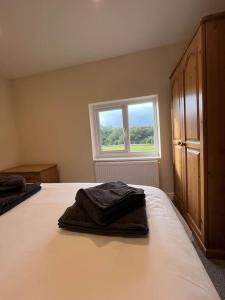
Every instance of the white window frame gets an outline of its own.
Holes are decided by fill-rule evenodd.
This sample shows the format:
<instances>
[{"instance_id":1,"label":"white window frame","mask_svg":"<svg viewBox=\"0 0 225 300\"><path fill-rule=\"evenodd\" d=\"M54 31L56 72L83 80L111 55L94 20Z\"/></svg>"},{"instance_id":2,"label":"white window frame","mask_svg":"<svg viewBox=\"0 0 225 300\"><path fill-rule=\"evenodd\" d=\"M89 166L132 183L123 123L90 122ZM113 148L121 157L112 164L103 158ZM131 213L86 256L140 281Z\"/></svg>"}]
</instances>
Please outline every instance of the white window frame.
<instances>
[{"instance_id":1,"label":"white window frame","mask_svg":"<svg viewBox=\"0 0 225 300\"><path fill-rule=\"evenodd\" d=\"M145 159L156 159L161 158L160 128L159 121L158 95L152 95L148 96L125 99L93 103L89 103L89 113L91 133L93 160L104 160L127 159ZM151 101L153 105L154 117L154 137L155 149L154 154L149 152L130 152L129 130L128 115L128 104L137 104L146 103ZM100 138L99 117L99 112L109 110L118 109L122 109L124 134L124 140L125 150L109 151L102 151L101 148Z\"/></svg>"}]
</instances>

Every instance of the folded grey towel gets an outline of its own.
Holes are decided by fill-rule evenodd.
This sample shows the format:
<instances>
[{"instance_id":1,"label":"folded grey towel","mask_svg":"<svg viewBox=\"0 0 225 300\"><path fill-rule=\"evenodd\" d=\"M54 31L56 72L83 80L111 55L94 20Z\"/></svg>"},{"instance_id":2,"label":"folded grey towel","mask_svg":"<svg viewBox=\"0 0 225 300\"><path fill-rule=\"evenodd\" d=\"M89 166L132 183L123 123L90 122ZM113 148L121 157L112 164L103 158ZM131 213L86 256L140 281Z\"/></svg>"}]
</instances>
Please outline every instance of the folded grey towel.
<instances>
[{"instance_id":1,"label":"folded grey towel","mask_svg":"<svg viewBox=\"0 0 225 300\"><path fill-rule=\"evenodd\" d=\"M82 207L94 222L99 225L106 225L112 223L118 219L122 216L139 207L143 206L145 195L143 190L138 188L133 188L122 182L110 182L93 187L85 189L81 189L77 192L76 196L76 200L80 207Z\"/></svg>"},{"instance_id":2,"label":"folded grey towel","mask_svg":"<svg viewBox=\"0 0 225 300\"><path fill-rule=\"evenodd\" d=\"M26 181L24 177L22 176L16 175L6 176L2 175L4 176L0 176L0 194L8 192L24 192L26 189Z\"/></svg>"},{"instance_id":3,"label":"folded grey towel","mask_svg":"<svg viewBox=\"0 0 225 300\"><path fill-rule=\"evenodd\" d=\"M77 232L91 233L101 235L113 236L132 237L142 237L148 235L149 230L145 206L145 199L144 204L140 207L128 213L113 223L108 225L102 226L97 224L91 219L83 208L80 204L76 202L72 207L67 208L65 212L58 222L59 227L66 230Z\"/></svg>"}]
</instances>

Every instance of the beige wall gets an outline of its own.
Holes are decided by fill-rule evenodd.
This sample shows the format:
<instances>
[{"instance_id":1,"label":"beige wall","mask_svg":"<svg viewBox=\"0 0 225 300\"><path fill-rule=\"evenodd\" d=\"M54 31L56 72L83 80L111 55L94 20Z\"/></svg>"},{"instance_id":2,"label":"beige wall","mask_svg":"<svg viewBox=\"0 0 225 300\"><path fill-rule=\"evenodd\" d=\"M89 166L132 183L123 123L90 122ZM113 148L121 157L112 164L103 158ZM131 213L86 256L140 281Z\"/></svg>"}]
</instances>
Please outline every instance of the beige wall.
<instances>
[{"instance_id":1,"label":"beige wall","mask_svg":"<svg viewBox=\"0 0 225 300\"><path fill-rule=\"evenodd\" d=\"M16 102L16 109L22 145L22 158L25 163L54 162L58 164L62 181L81 181L86 182L94 181L94 164L92 160L91 142L88 109L88 103L100 101L118 99L155 94L159 95L160 124L161 128L162 156L160 167L160 177L161 187L168 192L173 191L171 141L169 76L183 49L183 45L157 48L119 57L38 75L13 81L14 94Z\"/></svg>"},{"instance_id":2,"label":"beige wall","mask_svg":"<svg viewBox=\"0 0 225 300\"><path fill-rule=\"evenodd\" d=\"M13 101L11 93L11 86L9 81L0 78L0 170L11 167L15 166L19 163L20 155L19 149L18 136L16 127L14 110Z\"/></svg>"}]
</instances>

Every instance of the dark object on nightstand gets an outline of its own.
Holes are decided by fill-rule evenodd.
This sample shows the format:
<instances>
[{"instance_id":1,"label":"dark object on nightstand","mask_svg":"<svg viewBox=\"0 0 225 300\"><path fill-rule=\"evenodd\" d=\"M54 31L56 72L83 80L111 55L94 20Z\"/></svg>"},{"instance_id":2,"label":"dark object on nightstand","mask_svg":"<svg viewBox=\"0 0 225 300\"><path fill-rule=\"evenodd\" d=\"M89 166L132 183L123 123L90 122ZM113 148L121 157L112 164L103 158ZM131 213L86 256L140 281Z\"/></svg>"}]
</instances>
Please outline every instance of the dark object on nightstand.
<instances>
[{"instance_id":1,"label":"dark object on nightstand","mask_svg":"<svg viewBox=\"0 0 225 300\"><path fill-rule=\"evenodd\" d=\"M0 170L0 175L7 175L5 176L14 175L20 175L24 177L28 183L34 183L38 182L43 183L55 183L59 182L59 177L58 173L57 166L56 164L36 164L34 165L23 165L8 169L1 171Z\"/></svg>"}]
</instances>

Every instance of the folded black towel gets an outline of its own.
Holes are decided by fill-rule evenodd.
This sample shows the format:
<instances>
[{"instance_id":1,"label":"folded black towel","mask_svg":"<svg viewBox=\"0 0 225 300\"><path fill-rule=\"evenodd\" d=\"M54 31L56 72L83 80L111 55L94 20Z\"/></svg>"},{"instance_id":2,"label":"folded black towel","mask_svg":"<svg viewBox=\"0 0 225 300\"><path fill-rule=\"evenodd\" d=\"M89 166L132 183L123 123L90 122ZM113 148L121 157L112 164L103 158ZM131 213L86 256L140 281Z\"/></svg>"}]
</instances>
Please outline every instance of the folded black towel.
<instances>
[{"instance_id":1,"label":"folded black towel","mask_svg":"<svg viewBox=\"0 0 225 300\"><path fill-rule=\"evenodd\" d=\"M13 191L20 192L24 192L26 188L26 181L24 177L22 176L16 175L6 176L2 175L4 176L0 176L0 195L9 192L15 192Z\"/></svg>"},{"instance_id":2,"label":"folded black towel","mask_svg":"<svg viewBox=\"0 0 225 300\"><path fill-rule=\"evenodd\" d=\"M36 183L32 184L26 184L26 190L22 192L13 192L11 191L6 193L5 191L4 195L0 195L0 215L4 214L6 212L20 203L30 197L34 194L38 192L41 188L41 187L39 183Z\"/></svg>"},{"instance_id":3,"label":"folded black towel","mask_svg":"<svg viewBox=\"0 0 225 300\"><path fill-rule=\"evenodd\" d=\"M101 225L106 225L112 223L116 220L122 216L135 209L143 205L145 197L144 191L141 189L131 187L122 182L111 182L103 184L97 186L85 189L81 189L77 192L76 199L77 203L84 209L89 216L96 224Z\"/></svg>"},{"instance_id":4,"label":"folded black towel","mask_svg":"<svg viewBox=\"0 0 225 300\"><path fill-rule=\"evenodd\" d=\"M139 237L146 236L149 230L148 227L148 223L146 214L145 205L142 206L136 209L122 217L112 224L104 226L99 225L94 222L88 215L83 208L77 201L73 206L67 208L65 212L58 222L59 227L66 230L78 232L92 233L96 234L103 235L130 237Z\"/></svg>"}]
</instances>

